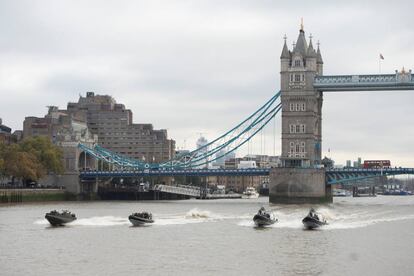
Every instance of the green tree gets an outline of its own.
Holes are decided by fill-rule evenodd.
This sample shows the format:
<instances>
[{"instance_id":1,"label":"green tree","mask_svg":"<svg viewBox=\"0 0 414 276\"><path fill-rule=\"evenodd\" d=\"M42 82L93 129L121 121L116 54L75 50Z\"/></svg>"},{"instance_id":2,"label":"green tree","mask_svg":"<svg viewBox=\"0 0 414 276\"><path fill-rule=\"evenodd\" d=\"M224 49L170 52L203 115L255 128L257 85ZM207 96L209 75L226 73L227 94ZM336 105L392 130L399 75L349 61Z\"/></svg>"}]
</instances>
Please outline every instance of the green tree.
<instances>
[{"instance_id":1,"label":"green tree","mask_svg":"<svg viewBox=\"0 0 414 276\"><path fill-rule=\"evenodd\" d=\"M63 156L61 149L51 143L50 139L46 137L42 136L36 136L38 137L33 137L25 139L20 143L21 150L29 153L33 154L41 164L46 170L48 173L52 172L58 174L64 173L64 167L62 162Z\"/></svg>"}]
</instances>

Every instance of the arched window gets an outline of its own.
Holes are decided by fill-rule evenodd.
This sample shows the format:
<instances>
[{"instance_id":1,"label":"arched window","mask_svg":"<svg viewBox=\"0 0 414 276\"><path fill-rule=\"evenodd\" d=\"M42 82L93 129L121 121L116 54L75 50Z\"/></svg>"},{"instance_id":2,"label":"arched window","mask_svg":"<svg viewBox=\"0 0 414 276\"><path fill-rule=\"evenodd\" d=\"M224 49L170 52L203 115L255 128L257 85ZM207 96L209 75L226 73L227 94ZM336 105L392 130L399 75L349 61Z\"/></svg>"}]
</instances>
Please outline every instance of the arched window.
<instances>
[{"instance_id":1,"label":"arched window","mask_svg":"<svg viewBox=\"0 0 414 276\"><path fill-rule=\"evenodd\" d=\"M301 65L301 61L299 60L295 60L294 65L296 67L300 67Z\"/></svg>"}]
</instances>

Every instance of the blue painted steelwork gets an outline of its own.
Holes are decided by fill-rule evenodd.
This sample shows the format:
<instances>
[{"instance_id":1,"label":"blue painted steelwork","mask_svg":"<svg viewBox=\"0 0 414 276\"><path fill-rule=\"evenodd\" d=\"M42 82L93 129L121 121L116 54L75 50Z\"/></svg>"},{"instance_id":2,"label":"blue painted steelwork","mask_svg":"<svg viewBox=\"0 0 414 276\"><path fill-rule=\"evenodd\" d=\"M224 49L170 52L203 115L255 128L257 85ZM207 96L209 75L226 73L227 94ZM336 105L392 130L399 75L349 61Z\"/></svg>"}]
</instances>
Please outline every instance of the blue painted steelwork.
<instances>
[{"instance_id":1,"label":"blue painted steelwork","mask_svg":"<svg viewBox=\"0 0 414 276\"><path fill-rule=\"evenodd\" d=\"M316 76L313 85L315 89L325 92L348 91L367 91L390 90L414 90L414 76L412 75L411 70L407 72L397 72L393 74L359 75L343 75L321 76Z\"/></svg>"},{"instance_id":2,"label":"blue painted steelwork","mask_svg":"<svg viewBox=\"0 0 414 276\"><path fill-rule=\"evenodd\" d=\"M269 175L270 169L266 168L251 168L247 169L200 169L166 170L131 170L109 171L80 171L80 178L107 177L132 177L155 176L252 176Z\"/></svg>"},{"instance_id":3,"label":"blue painted steelwork","mask_svg":"<svg viewBox=\"0 0 414 276\"><path fill-rule=\"evenodd\" d=\"M375 177L388 176L410 174L414 174L414 168L392 168L374 169L352 168L347 169L330 169L326 170L326 180L327 184L331 185L336 184L345 184L349 182L357 181Z\"/></svg>"},{"instance_id":4,"label":"blue painted steelwork","mask_svg":"<svg viewBox=\"0 0 414 276\"><path fill-rule=\"evenodd\" d=\"M162 169L156 170L152 169L136 170L103 171L80 171L80 178L103 177L131 177L154 176L265 176L270 174L270 168L250 168L248 169ZM351 168L349 169L330 169L326 170L326 181L328 185L337 184L353 181L361 180L374 177L410 174L414 174L414 168L394 168L374 169L363 169Z\"/></svg>"}]
</instances>

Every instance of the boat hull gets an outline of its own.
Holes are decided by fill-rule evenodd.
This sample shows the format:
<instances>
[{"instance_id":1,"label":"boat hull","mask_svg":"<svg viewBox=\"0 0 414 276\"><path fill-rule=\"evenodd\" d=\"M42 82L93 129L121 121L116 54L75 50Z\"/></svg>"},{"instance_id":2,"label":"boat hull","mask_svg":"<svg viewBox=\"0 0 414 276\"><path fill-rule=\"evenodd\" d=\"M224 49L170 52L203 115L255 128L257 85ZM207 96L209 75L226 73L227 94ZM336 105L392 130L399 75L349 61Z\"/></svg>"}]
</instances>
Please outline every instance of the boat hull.
<instances>
[{"instance_id":1,"label":"boat hull","mask_svg":"<svg viewBox=\"0 0 414 276\"><path fill-rule=\"evenodd\" d=\"M254 222L256 226L260 227L267 226L274 224L278 220L275 218L273 218L262 215L256 214L253 219Z\"/></svg>"},{"instance_id":2,"label":"boat hull","mask_svg":"<svg viewBox=\"0 0 414 276\"><path fill-rule=\"evenodd\" d=\"M66 224L74 221L75 219L76 221L76 217L63 216L48 214L46 214L45 217L49 222L52 226L62 226Z\"/></svg>"},{"instance_id":3,"label":"boat hull","mask_svg":"<svg viewBox=\"0 0 414 276\"><path fill-rule=\"evenodd\" d=\"M147 219L134 216L129 216L129 221L135 226L140 226L153 223L154 221L151 219Z\"/></svg>"},{"instance_id":4,"label":"boat hull","mask_svg":"<svg viewBox=\"0 0 414 276\"><path fill-rule=\"evenodd\" d=\"M315 229L327 224L326 221L321 221L311 217L307 216L302 221L306 229Z\"/></svg>"}]
</instances>

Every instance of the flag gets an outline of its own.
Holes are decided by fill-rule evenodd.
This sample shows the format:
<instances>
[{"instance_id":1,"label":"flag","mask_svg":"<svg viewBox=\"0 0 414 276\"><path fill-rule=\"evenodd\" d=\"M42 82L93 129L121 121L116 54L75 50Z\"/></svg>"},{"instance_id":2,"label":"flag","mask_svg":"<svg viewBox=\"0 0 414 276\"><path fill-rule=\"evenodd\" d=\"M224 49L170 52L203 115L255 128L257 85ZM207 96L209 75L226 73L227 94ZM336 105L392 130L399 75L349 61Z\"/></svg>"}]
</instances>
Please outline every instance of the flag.
<instances>
[{"instance_id":1,"label":"flag","mask_svg":"<svg viewBox=\"0 0 414 276\"><path fill-rule=\"evenodd\" d=\"M380 59L384 60L384 58L382 54L380 52L379 57Z\"/></svg>"}]
</instances>

